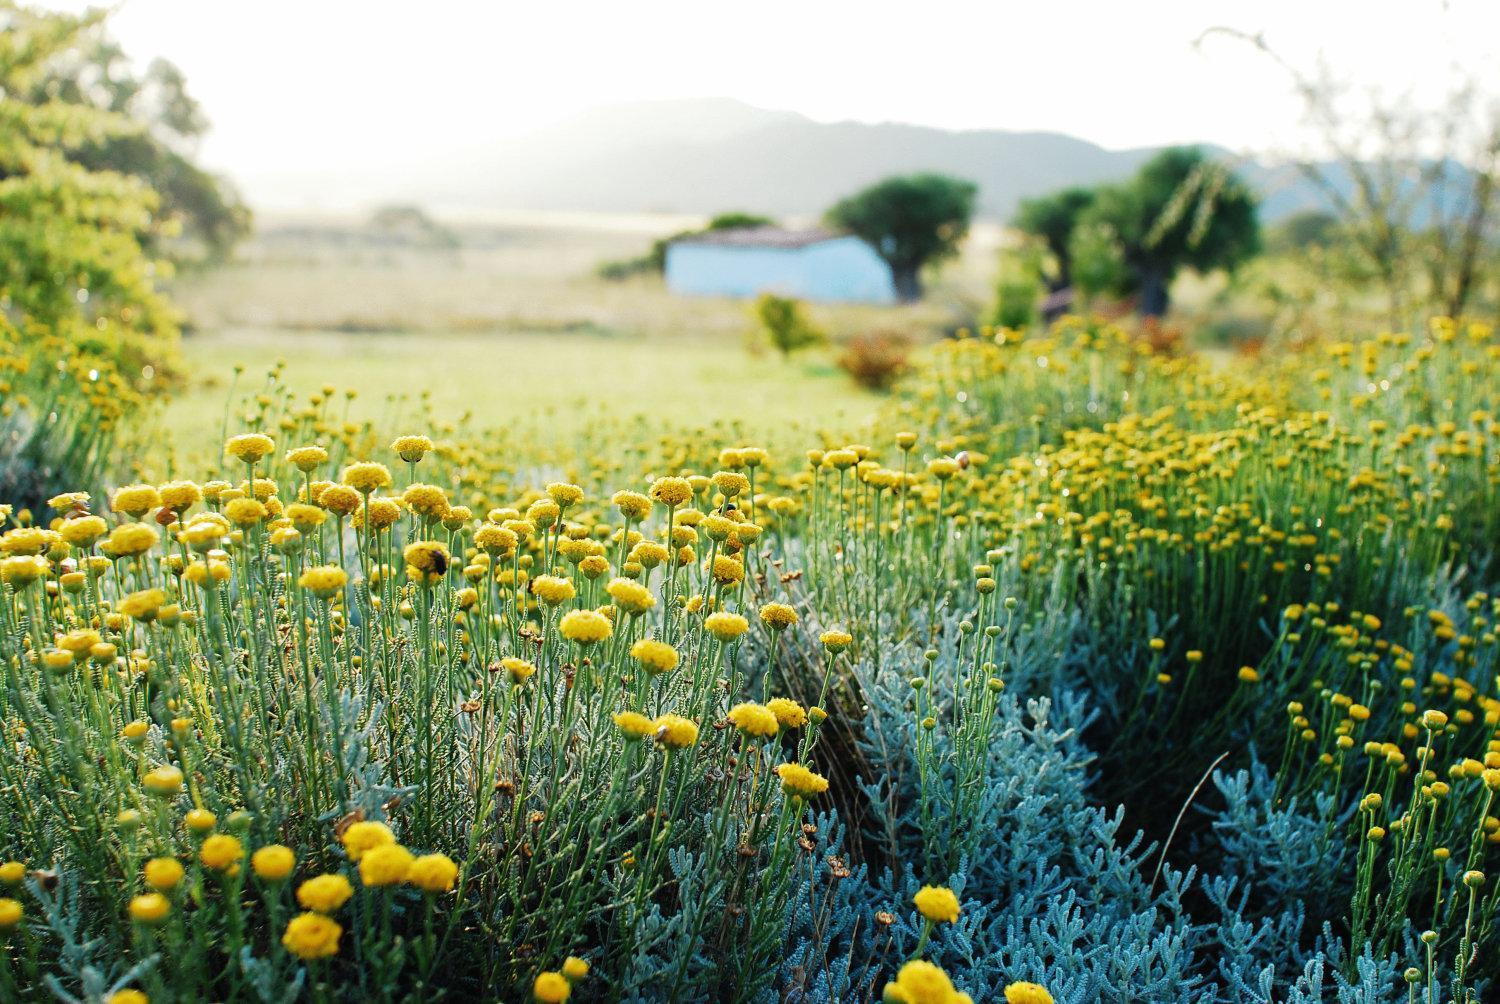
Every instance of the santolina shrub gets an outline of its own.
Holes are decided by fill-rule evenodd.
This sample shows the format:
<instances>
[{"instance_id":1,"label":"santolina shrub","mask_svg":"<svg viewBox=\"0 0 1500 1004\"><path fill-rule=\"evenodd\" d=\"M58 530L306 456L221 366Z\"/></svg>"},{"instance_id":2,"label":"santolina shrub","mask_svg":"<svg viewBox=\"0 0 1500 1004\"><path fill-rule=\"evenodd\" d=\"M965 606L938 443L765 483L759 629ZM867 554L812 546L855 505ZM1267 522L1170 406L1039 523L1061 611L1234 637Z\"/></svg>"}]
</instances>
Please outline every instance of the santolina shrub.
<instances>
[{"instance_id":1,"label":"santolina shrub","mask_svg":"<svg viewBox=\"0 0 1500 1004\"><path fill-rule=\"evenodd\" d=\"M100 1001L456 999L682 1001L1482 1001L1499 970L1500 832L1495 570L1499 350L1489 328L1437 320L1428 331L1290 352L1254 373L1190 356L1161 357L1114 329L1069 320L1043 335L981 332L925 355L860 442L714 448L695 430L625 445L607 424L546 455L457 425L386 431L344 421L331 386L303 400L263 393L213 471L168 481L145 462L133 482L102 490L85 478L31 510L7 507L0 542L0 703L1 997ZM54 404L80 430L99 401L62 391Z\"/></svg>"}]
</instances>

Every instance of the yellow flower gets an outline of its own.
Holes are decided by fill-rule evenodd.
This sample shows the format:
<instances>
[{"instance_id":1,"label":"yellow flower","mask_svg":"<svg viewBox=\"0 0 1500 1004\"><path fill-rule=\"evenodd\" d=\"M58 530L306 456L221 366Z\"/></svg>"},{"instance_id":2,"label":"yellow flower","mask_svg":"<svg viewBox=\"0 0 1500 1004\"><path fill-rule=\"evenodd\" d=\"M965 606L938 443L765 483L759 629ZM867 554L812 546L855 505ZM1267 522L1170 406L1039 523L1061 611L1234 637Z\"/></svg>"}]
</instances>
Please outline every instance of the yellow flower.
<instances>
[{"instance_id":1,"label":"yellow flower","mask_svg":"<svg viewBox=\"0 0 1500 1004\"><path fill-rule=\"evenodd\" d=\"M675 648L665 642L651 638L642 638L633 645L629 653L650 675L657 675L671 671L678 665L679 657Z\"/></svg>"},{"instance_id":2,"label":"yellow flower","mask_svg":"<svg viewBox=\"0 0 1500 1004\"><path fill-rule=\"evenodd\" d=\"M568 999L571 993L571 986L562 973L551 971L544 971L535 978L533 989L533 995L538 1004L560 1004Z\"/></svg>"},{"instance_id":3,"label":"yellow flower","mask_svg":"<svg viewBox=\"0 0 1500 1004\"><path fill-rule=\"evenodd\" d=\"M369 499L368 505L355 512L353 522L354 526L359 529L368 528L374 531L384 530L395 524L400 517L402 510L398 502L390 498L377 497Z\"/></svg>"},{"instance_id":4,"label":"yellow flower","mask_svg":"<svg viewBox=\"0 0 1500 1004\"><path fill-rule=\"evenodd\" d=\"M829 783L827 779L800 764L789 762L777 766L776 771L782 782L783 789L786 793L806 799L823 793L828 789Z\"/></svg>"},{"instance_id":5,"label":"yellow flower","mask_svg":"<svg viewBox=\"0 0 1500 1004\"><path fill-rule=\"evenodd\" d=\"M382 487L389 486L392 482L389 470L382 464L374 462L360 462L347 466L341 474L341 482L363 494L368 494Z\"/></svg>"},{"instance_id":6,"label":"yellow flower","mask_svg":"<svg viewBox=\"0 0 1500 1004\"><path fill-rule=\"evenodd\" d=\"M607 639L612 635L613 627L608 618L594 610L573 610L564 615L559 624L559 629L564 638L581 645L590 645Z\"/></svg>"},{"instance_id":7,"label":"yellow flower","mask_svg":"<svg viewBox=\"0 0 1500 1004\"><path fill-rule=\"evenodd\" d=\"M77 547L86 548L105 535L108 531L108 526L104 519L95 515L82 515L63 521L58 531L66 542Z\"/></svg>"},{"instance_id":8,"label":"yellow flower","mask_svg":"<svg viewBox=\"0 0 1500 1004\"><path fill-rule=\"evenodd\" d=\"M434 449L434 445L431 439L424 435L407 435L399 437L391 443L390 447L406 463L413 464L421 461L426 454Z\"/></svg>"},{"instance_id":9,"label":"yellow flower","mask_svg":"<svg viewBox=\"0 0 1500 1004\"><path fill-rule=\"evenodd\" d=\"M17 885L24 880L26 873L26 866L22 861L11 860L0 864L0 881L8 885Z\"/></svg>"},{"instance_id":10,"label":"yellow flower","mask_svg":"<svg viewBox=\"0 0 1500 1004\"><path fill-rule=\"evenodd\" d=\"M317 495L317 504L324 509L341 517L347 517L359 510L363 501L359 492L348 485L331 485Z\"/></svg>"},{"instance_id":11,"label":"yellow flower","mask_svg":"<svg viewBox=\"0 0 1500 1004\"><path fill-rule=\"evenodd\" d=\"M159 541L159 533L149 525L142 523L127 523L116 527L110 534L105 545L106 549L113 555L119 557L135 557L146 553Z\"/></svg>"},{"instance_id":12,"label":"yellow flower","mask_svg":"<svg viewBox=\"0 0 1500 1004\"><path fill-rule=\"evenodd\" d=\"M719 471L712 476L711 481L714 488L720 492L727 498L732 498L749 490L749 481L747 477L736 472L726 471Z\"/></svg>"},{"instance_id":13,"label":"yellow flower","mask_svg":"<svg viewBox=\"0 0 1500 1004\"><path fill-rule=\"evenodd\" d=\"M285 460L304 473L309 473L319 467L329 459L329 455L326 449L318 445L308 445L291 449L286 455Z\"/></svg>"},{"instance_id":14,"label":"yellow flower","mask_svg":"<svg viewBox=\"0 0 1500 1004\"><path fill-rule=\"evenodd\" d=\"M784 630L798 622L798 615L792 607L786 604L773 602L764 605L759 612L760 619L769 627L777 631Z\"/></svg>"},{"instance_id":15,"label":"yellow flower","mask_svg":"<svg viewBox=\"0 0 1500 1004\"><path fill-rule=\"evenodd\" d=\"M401 496L403 502L416 514L431 520L439 520L445 517L451 507L446 493L442 488L427 484L415 483L408 486Z\"/></svg>"},{"instance_id":16,"label":"yellow flower","mask_svg":"<svg viewBox=\"0 0 1500 1004\"><path fill-rule=\"evenodd\" d=\"M351 861L358 862L364 853L379 846L395 843L394 835L387 825L379 822L361 820L351 824L344 832L342 842Z\"/></svg>"},{"instance_id":17,"label":"yellow flower","mask_svg":"<svg viewBox=\"0 0 1500 1004\"><path fill-rule=\"evenodd\" d=\"M527 660L512 656L501 659L501 666L510 676L513 682L517 684L524 684L536 671L535 665Z\"/></svg>"},{"instance_id":18,"label":"yellow flower","mask_svg":"<svg viewBox=\"0 0 1500 1004\"><path fill-rule=\"evenodd\" d=\"M149 1004L149 997L142 991L132 988L126 988L115 992L107 998L107 1004Z\"/></svg>"},{"instance_id":19,"label":"yellow flower","mask_svg":"<svg viewBox=\"0 0 1500 1004\"><path fill-rule=\"evenodd\" d=\"M714 557L710 573L715 582L722 586L734 586L743 580L745 572L743 563L735 557L720 554Z\"/></svg>"},{"instance_id":20,"label":"yellow flower","mask_svg":"<svg viewBox=\"0 0 1500 1004\"><path fill-rule=\"evenodd\" d=\"M150 793L163 796L174 795L181 790L184 779L182 771L174 765L163 765L152 770L143 777L142 784Z\"/></svg>"},{"instance_id":21,"label":"yellow flower","mask_svg":"<svg viewBox=\"0 0 1500 1004\"><path fill-rule=\"evenodd\" d=\"M132 919L143 924L152 925L160 922L167 917L171 910L171 905L164 895L154 892L136 896L130 901L128 910Z\"/></svg>"},{"instance_id":22,"label":"yellow flower","mask_svg":"<svg viewBox=\"0 0 1500 1004\"><path fill-rule=\"evenodd\" d=\"M95 645L100 644L102 640L98 632L92 629L79 629L58 637L57 642L58 647L71 653L80 658L88 653Z\"/></svg>"},{"instance_id":23,"label":"yellow flower","mask_svg":"<svg viewBox=\"0 0 1500 1004\"><path fill-rule=\"evenodd\" d=\"M11 930L19 924L24 914L24 909L22 904L14 898L5 897L0 899L0 930Z\"/></svg>"},{"instance_id":24,"label":"yellow flower","mask_svg":"<svg viewBox=\"0 0 1500 1004\"><path fill-rule=\"evenodd\" d=\"M1018 981L1007 985L1004 990L1004 996L1007 1004L1054 1004L1054 998L1042 985L1025 981Z\"/></svg>"},{"instance_id":25,"label":"yellow flower","mask_svg":"<svg viewBox=\"0 0 1500 1004\"><path fill-rule=\"evenodd\" d=\"M168 857L157 857L147 861L144 867L144 877L147 884L157 891L165 892L177 887L183 878L185 872L183 866L177 859Z\"/></svg>"},{"instance_id":26,"label":"yellow flower","mask_svg":"<svg viewBox=\"0 0 1500 1004\"><path fill-rule=\"evenodd\" d=\"M647 541L643 540L633 546L629 554L628 560L636 562L646 569L653 569L670 559L670 553L664 545L655 541ZM685 517L685 513L680 515L679 519Z\"/></svg>"},{"instance_id":27,"label":"yellow flower","mask_svg":"<svg viewBox=\"0 0 1500 1004\"><path fill-rule=\"evenodd\" d=\"M675 508L688 502L692 497L692 489L690 484L685 478L677 477L663 477L657 479L652 485L649 491L650 497L657 502L669 508Z\"/></svg>"},{"instance_id":28,"label":"yellow flower","mask_svg":"<svg viewBox=\"0 0 1500 1004\"><path fill-rule=\"evenodd\" d=\"M161 589L152 588L131 593L117 602L118 612L139 621L148 622L154 619L167 598Z\"/></svg>"},{"instance_id":29,"label":"yellow flower","mask_svg":"<svg viewBox=\"0 0 1500 1004\"><path fill-rule=\"evenodd\" d=\"M10 584L19 590L43 577L50 567L47 561L39 556L29 555L15 555L0 561L0 580Z\"/></svg>"},{"instance_id":30,"label":"yellow flower","mask_svg":"<svg viewBox=\"0 0 1500 1004\"><path fill-rule=\"evenodd\" d=\"M347 583L348 577L343 568L337 565L324 565L306 569L298 578L298 585L322 599L328 599L342 592Z\"/></svg>"},{"instance_id":31,"label":"yellow flower","mask_svg":"<svg viewBox=\"0 0 1500 1004\"><path fill-rule=\"evenodd\" d=\"M924 886L913 896L913 901L923 917L934 922L956 922L961 909L958 898L949 887Z\"/></svg>"},{"instance_id":32,"label":"yellow flower","mask_svg":"<svg viewBox=\"0 0 1500 1004\"><path fill-rule=\"evenodd\" d=\"M748 629L748 621L741 615L723 611L719 611L711 614L705 619L704 626L712 636L722 643L728 643L743 635Z\"/></svg>"},{"instance_id":33,"label":"yellow flower","mask_svg":"<svg viewBox=\"0 0 1500 1004\"><path fill-rule=\"evenodd\" d=\"M858 453L850 449L829 450L823 457L823 462L830 466L842 471L854 466L859 460Z\"/></svg>"},{"instance_id":34,"label":"yellow flower","mask_svg":"<svg viewBox=\"0 0 1500 1004\"><path fill-rule=\"evenodd\" d=\"M406 876L406 882L426 892L434 893L451 891L455 885L458 869L456 863L446 855L439 853L417 856L411 863Z\"/></svg>"},{"instance_id":35,"label":"yellow flower","mask_svg":"<svg viewBox=\"0 0 1500 1004\"><path fill-rule=\"evenodd\" d=\"M637 492L625 491L619 491L613 496L611 501L626 519L632 521L639 521L649 515L651 507L651 499Z\"/></svg>"},{"instance_id":36,"label":"yellow flower","mask_svg":"<svg viewBox=\"0 0 1500 1004\"><path fill-rule=\"evenodd\" d=\"M353 894L353 887L346 877L341 874L332 873L320 875L302 882L296 890L296 900L304 909L322 913L333 913L344 905Z\"/></svg>"},{"instance_id":37,"label":"yellow flower","mask_svg":"<svg viewBox=\"0 0 1500 1004\"><path fill-rule=\"evenodd\" d=\"M486 523L475 532L474 539L475 544L491 556L498 556L512 552L516 547L519 541L517 534L511 530L493 523Z\"/></svg>"},{"instance_id":38,"label":"yellow flower","mask_svg":"<svg viewBox=\"0 0 1500 1004\"><path fill-rule=\"evenodd\" d=\"M613 714L613 720L625 738L632 741L641 739L656 731L656 723L645 716L633 711L625 711Z\"/></svg>"},{"instance_id":39,"label":"yellow flower","mask_svg":"<svg viewBox=\"0 0 1500 1004\"><path fill-rule=\"evenodd\" d=\"M844 651L852 644L853 638L849 633L839 630L829 630L820 633L820 643L830 652L836 654Z\"/></svg>"},{"instance_id":40,"label":"yellow flower","mask_svg":"<svg viewBox=\"0 0 1500 1004\"><path fill-rule=\"evenodd\" d=\"M640 583L628 578L618 577L611 580L606 587L606 591L618 608L629 614L640 614L654 606L656 601L648 589Z\"/></svg>"},{"instance_id":41,"label":"yellow flower","mask_svg":"<svg viewBox=\"0 0 1500 1004\"><path fill-rule=\"evenodd\" d=\"M337 922L319 913L308 912L300 914L289 922L281 940L284 947L293 954L305 960L325 958L337 954L339 940L342 934L342 928Z\"/></svg>"},{"instance_id":42,"label":"yellow flower","mask_svg":"<svg viewBox=\"0 0 1500 1004\"><path fill-rule=\"evenodd\" d=\"M362 855L359 862L359 872L361 880L366 886L383 886L396 884L404 881L414 861L414 856L402 845L395 843L387 843L373 848Z\"/></svg>"},{"instance_id":43,"label":"yellow flower","mask_svg":"<svg viewBox=\"0 0 1500 1004\"><path fill-rule=\"evenodd\" d=\"M210 811L199 808L194 808L188 812L184 818L184 822L188 829L195 833L205 833L213 829L217 822L216 816Z\"/></svg>"},{"instance_id":44,"label":"yellow flower","mask_svg":"<svg viewBox=\"0 0 1500 1004\"><path fill-rule=\"evenodd\" d=\"M551 606L557 606L574 598L577 592L571 580L565 577L549 575L540 575L531 580L531 591L541 601Z\"/></svg>"},{"instance_id":45,"label":"yellow flower","mask_svg":"<svg viewBox=\"0 0 1500 1004\"><path fill-rule=\"evenodd\" d=\"M248 464L256 463L275 451L275 442L268 436L257 432L233 436L227 441L225 447L225 454Z\"/></svg>"},{"instance_id":46,"label":"yellow flower","mask_svg":"<svg viewBox=\"0 0 1500 1004\"><path fill-rule=\"evenodd\" d=\"M654 723L658 739L662 744L675 749L685 748L696 743L699 731L697 725L692 721L677 715L668 713L658 717Z\"/></svg>"},{"instance_id":47,"label":"yellow flower","mask_svg":"<svg viewBox=\"0 0 1500 1004\"><path fill-rule=\"evenodd\" d=\"M765 706L751 701L734 706L728 714L728 720L747 736L767 738L777 735L780 726L777 717Z\"/></svg>"},{"instance_id":48,"label":"yellow flower","mask_svg":"<svg viewBox=\"0 0 1500 1004\"><path fill-rule=\"evenodd\" d=\"M946 973L936 965L922 960L912 960L903 965L894 983L887 983L884 992L884 1000L893 1004L957 1004L961 1001L968 1001L969 997L956 991Z\"/></svg>"},{"instance_id":49,"label":"yellow flower","mask_svg":"<svg viewBox=\"0 0 1500 1004\"><path fill-rule=\"evenodd\" d=\"M160 496L154 486L142 484L124 486L117 490L111 500L111 511L137 518L160 505Z\"/></svg>"},{"instance_id":50,"label":"yellow flower","mask_svg":"<svg viewBox=\"0 0 1500 1004\"><path fill-rule=\"evenodd\" d=\"M214 871L224 871L235 868L244 855L243 846L236 837L226 834L214 834L206 839L200 849L199 857L204 866Z\"/></svg>"},{"instance_id":51,"label":"yellow flower","mask_svg":"<svg viewBox=\"0 0 1500 1004\"><path fill-rule=\"evenodd\" d=\"M194 481L180 480L162 485L158 490L158 495L163 506L179 515L202 500L202 490Z\"/></svg>"},{"instance_id":52,"label":"yellow flower","mask_svg":"<svg viewBox=\"0 0 1500 1004\"><path fill-rule=\"evenodd\" d=\"M527 509L525 514L526 518L539 527L548 528L556 524L561 516L561 507L550 499L540 499L533 502Z\"/></svg>"},{"instance_id":53,"label":"yellow flower","mask_svg":"<svg viewBox=\"0 0 1500 1004\"><path fill-rule=\"evenodd\" d=\"M286 879L294 869L296 861L295 853L285 845L272 844L261 847L254 852L251 858L252 869L260 879L270 882L278 882Z\"/></svg>"},{"instance_id":54,"label":"yellow flower","mask_svg":"<svg viewBox=\"0 0 1500 1004\"><path fill-rule=\"evenodd\" d=\"M79 510L86 510L90 500L90 494L86 492L66 492L49 498L47 505L56 512L65 516L70 511ZM4 515L9 515L8 510Z\"/></svg>"},{"instance_id":55,"label":"yellow flower","mask_svg":"<svg viewBox=\"0 0 1500 1004\"><path fill-rule=\"evenodd\" d=\"M567 956L561 969L563 974L571 983L575 983L585 978L590 970L589 963L584 959L574 956Z\"/></svg>"},{"instance_id":56,"label":"yellow flower","mask_svg":"<svg viewBox=\"0 0 1500 1004\"><path fill-rule=\"evenodd\" d=\"M447 574L451 561L449 553L445 545L432 541L418 541L406 546L403 553L409 577L428 585L441 579Z\"/></svg>"},{"instance_id":57,"label":"yellow flower","mask_svg":"<svg viewBox=\"0 0 1500 1004\"><path fill-rule=\"evenodd\" d=\"M568 483L555 482L547 484L545 489L550 497L563 509L569 508L581 502L584 496L584 492L579 486Z\"/></svg>"},{"instance_id":58,"label":"yellow flower","mask_svg":"<svg viewBox=\"0 0 1500 1004\"><path fill-rule=\"evenodd\" d=\"M774 698L766 702L766 706L775 716L779 724L784 728L798 728L805 724L807 719L806 711L800 704L793 700L785 698Z\"/></svg>"},{"instance_id":59,"label":"yellow flower","mask_svg":"<svg viewBox=\"0 0 1500 1004\"><path fill-rule=\"evenodd\" d=\"M247 497L231 499L224 507L224 515L234 524L243 528L251 527L265 520L269 515L269 511L265 504L256 499Z\"/></svg>"}]
</instances>

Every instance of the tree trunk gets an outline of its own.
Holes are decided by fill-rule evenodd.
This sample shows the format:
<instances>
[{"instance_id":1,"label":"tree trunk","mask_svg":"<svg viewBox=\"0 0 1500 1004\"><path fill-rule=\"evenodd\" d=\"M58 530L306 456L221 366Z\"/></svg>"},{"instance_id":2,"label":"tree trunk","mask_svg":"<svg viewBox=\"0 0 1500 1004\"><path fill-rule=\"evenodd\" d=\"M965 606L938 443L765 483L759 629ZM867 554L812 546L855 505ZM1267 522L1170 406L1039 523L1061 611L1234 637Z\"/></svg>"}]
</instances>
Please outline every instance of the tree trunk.
<instances>
[{"instance_id":1,"label":"tree trunk","mask_svg":"<svg viewBox=\"0 0 1500 1004\"><path fill-rule=\"evenodd\" d=\"M1159 270L1142 270L1139 274L1139 313L1144 318L1160 318L1166 314L1170 301L1168 277Z\"/></svg>"},{"instance_id":2,"label":"tree trunk","mask_svg":"<svg viewBox=\"0 0 1500 1004\"><path fill-rule=\"evenodd\" d=\"M903 266L891 265L893 283L898 301L904 303L916 302L921 299L922 291L919 266Z\"/></svg>"}]
</instances>

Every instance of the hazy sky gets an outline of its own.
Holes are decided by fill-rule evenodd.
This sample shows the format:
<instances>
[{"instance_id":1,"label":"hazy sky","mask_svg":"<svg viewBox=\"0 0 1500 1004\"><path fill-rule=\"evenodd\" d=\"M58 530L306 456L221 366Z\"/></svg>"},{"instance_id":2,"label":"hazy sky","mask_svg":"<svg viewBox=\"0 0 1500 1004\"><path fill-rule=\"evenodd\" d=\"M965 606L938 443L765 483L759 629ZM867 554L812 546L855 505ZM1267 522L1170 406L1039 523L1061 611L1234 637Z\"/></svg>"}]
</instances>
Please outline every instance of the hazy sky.
<instances>
[{"instance_id":1,"label":"hazy sky","mask_svg":"<svg viewBox=\"0 0 1500 1004\"><path fill-rule=\"evenodd\" d=\"M725 96L826 120L907 121L946 128L1056 129L1112 147L1202 140L1253 152L1295 145L1297 108L1279 70L1244 46L1220 39L1196 48L1193 40L1212 25L1258 31L1299 62L1321 56L1357 85L1420 91L1456 60L1500 74L1500 2L1491 0L1146 0L1030 0L900 0L828 0L536 2L261 0L124 0L112 20L113 32L135 60L164 56L179 65L214 124L200 154L211 167L227 171L264 207L286 201L287 181L360 163L365 169L431 164L493 136L534 127L591 105L631 99ZM88 4L56 0L47 6L78 10Z\"/></svg>"}]
</instances>

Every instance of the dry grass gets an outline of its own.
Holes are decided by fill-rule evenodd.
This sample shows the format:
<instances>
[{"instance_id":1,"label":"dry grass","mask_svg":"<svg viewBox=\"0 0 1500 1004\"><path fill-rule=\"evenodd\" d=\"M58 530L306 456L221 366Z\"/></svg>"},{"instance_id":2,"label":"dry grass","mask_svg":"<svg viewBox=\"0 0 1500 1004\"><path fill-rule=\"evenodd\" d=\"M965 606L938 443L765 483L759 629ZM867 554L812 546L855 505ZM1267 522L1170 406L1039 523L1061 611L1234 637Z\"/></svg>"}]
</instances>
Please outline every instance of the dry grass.
<instances>
[{"instance_id":1,"label":"dry grass","mask_svg":"<svg viewBox=\"0 0 1500 1004\"><path fill-rule=\"evenodd\" d=\"M642 255L654 239L695 224L696 220L666 216L629 217L528 214L454 223L464 247L456 250L401 248L353 239L361 221L333 219L269 219L232 266L179 279L172 291L196 329L211 333L231 329L541 333L580 332L656 340L739 345L750 325L745 303L733 299L673 297L655 275L608 282L595 274L600 263ZM832 305L814 307L813 318L837 339L878 328L899 328L921 338L970 323L990 303L998 230L981 225L958 260L945 267L924 303L904 308Z\"/></svg>"}]
</instances>

